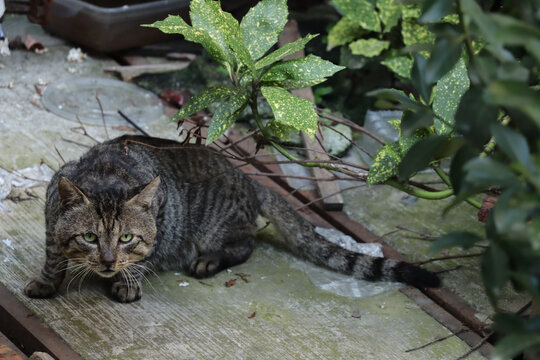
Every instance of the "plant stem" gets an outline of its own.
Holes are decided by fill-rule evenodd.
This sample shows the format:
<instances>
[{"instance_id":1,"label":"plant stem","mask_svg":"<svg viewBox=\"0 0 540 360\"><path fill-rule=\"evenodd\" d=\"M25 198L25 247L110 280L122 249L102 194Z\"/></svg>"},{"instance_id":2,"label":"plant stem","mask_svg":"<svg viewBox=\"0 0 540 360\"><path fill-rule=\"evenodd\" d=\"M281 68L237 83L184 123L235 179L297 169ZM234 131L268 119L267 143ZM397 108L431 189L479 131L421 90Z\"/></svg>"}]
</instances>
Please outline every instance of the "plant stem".
<instances>
[{"instance_id":1,"label":"plant stem","mask_svg":"<svg viewBox=\"0 0 540 360\"><path fill-rule=\"evenodd\" d=\"M438 166L433 166L434 171L436 172L439 177L443 180L446 185L452 187L451 181L447 174ZM482 204L479 202L473 199L467 198L465 201L475 208L480 209L482 208Z\"/></svg>"},{"instance_id":2,"label":"plant stem","mask_svg":"<svg viewBox=\"0 0 540 360\"><path fill-rule=\"evenodd\" d=\"M387 180L385 184L407 193L416 197L417 197L429 200L438 200L447 198L453 195L453 190L449 189L433 192L428 191L420 189L416 189L406 184L403 184L395 180Z\"/></svg>"}]
</instances>

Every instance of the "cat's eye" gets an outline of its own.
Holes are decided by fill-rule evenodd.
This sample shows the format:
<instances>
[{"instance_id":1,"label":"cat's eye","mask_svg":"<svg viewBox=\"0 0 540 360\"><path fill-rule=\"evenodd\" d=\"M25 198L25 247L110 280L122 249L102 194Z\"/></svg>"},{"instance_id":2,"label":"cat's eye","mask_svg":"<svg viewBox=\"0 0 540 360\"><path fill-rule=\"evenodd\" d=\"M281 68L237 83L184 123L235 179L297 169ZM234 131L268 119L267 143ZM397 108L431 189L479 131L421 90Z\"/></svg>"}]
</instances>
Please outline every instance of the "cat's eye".
<instances>
[{"instance_id":1,"label":"cat's eye","mask_svg":"<svg viewBox=\"0 0 540 360\"><path fill-rule=\"evenodd\" d=\"M97 239L97 235L92 233L85 233L83 236L84 240L88 242L95 242Z\"/></svg>"},{"instance_id":2,"label":"cat's eye","mask_svg":"<svg viewBox=\"0 0 540 360\"><path fill-rule=\"evenodd\" d=\"M126 243L132 240L133 239L133 235L131 234L125 234L121 236L120 237L120 241Z\"/></svg>"}]
</instances>

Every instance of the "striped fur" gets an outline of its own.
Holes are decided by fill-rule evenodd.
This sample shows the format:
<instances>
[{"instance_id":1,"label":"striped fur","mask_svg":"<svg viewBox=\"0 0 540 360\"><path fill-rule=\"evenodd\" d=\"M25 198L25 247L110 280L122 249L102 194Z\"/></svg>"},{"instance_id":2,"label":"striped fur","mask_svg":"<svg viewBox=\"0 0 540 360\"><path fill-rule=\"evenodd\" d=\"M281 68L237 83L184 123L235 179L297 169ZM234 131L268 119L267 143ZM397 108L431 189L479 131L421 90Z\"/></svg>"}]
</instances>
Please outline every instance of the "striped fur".
<instances>
[{"instance_id":1,"label":"striped fur","mask_svg":"<svg viewBox=\"0 0 540 360\"><path fill-rule=\"evenodd\" d=\"M134 136L124 136L95 146L79 160L67 163L55 174L47 190L46 219L46 261L39 278L30 282L24 290L29 297L51 297L62 283L68 265L84 272L93 271L101 276L113 278L112 296L120 302L129 302L139 299L142 295L141 281L147 271L181 269L195 277L208 277L225 268L244 262L252 252L255 238L255 220L260 212L273 222L285 240L283 245L295 254L315 263L361 279L399 281L416 286L439 286L439 280L434 274L406 263L376 258L350 252L326 240L314 231L313 226L294 211L283 198L234 169L225 158L213 150L201 146L182 145L174 141ZM96 234L96 240L92 242L85 240L86 233ZM127 243L120 240L125 233L133 236Z\"/></svg>"}]
</instances>

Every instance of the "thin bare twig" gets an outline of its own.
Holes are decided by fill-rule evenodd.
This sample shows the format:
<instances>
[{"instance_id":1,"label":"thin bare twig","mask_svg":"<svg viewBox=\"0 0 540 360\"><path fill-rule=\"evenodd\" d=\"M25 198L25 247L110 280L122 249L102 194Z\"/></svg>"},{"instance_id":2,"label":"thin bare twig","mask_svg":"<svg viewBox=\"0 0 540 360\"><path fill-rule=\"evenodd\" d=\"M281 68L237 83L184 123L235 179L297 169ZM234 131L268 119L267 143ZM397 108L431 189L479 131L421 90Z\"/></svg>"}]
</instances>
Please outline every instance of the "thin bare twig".
<instances>
[{"instance_id":1,"label":"thin bare twig","mask_svg":"<svg viewBox=\"0 0 540 360\"><path fill-rule=\"evenodd\" d=\"M233 146L235 146L244 141L250 138L259 132L259 130L258 129L249 133L237 140L233 142L231 142L225 146L224 145L223 150L226 150Z\"/></svg>"},{"instance_id":2,"label":"thin bare twig","mask_svg":"<svg viewBox=\"0 0 540 360\"><path fill-rule=\"evenodd\" d=\"M468 351L464 354L457 358L456 359L456 360L460 360L464 359L484 345L493 334L495 332L491 331L490 331L474 346Z\"/></svg>"},{"instance_id":3,"label":"thin bare twig","mask_svg":"<svg viewBox=\"0 0 540 360\"><path fill-rule=\"evenodd\" d=\"M98 103L100 110L103 123L103 126L108 140L109 139L110 139L106 124L105 116L102 104L99 98L97 90L96 89L95 97Z\"/></svg>"},{"instance_id":4,"label":"thin bare twig","mask_svg":"<svg viewBox=\"0 0 540 360\"><path fill-rule=\"evenodd\" d=\"M352 145L358 149L363 152L371 158L373 158L373 155L364 148L355 143L355 142L340 131L336 129L321 122L322 125L331 130L335 132L347 140Z\"/></svg>"},{"instance_id":5,"label":"thin bare twig","mask_svg":"<svg viewBox=\"0 0 540 360\"><path fill-rule=\"evenodd\" d=\"M87 148L91 148L91 146L85 144L72 140L64 138L61 139L66 142L71 143Z\"/></svg>"},{"instance_id":6,"label":"thin bare twig","mask_svg":"<svg viewBox=\"0 0 540 360\"><path fill-rule=\"evenodd\" d=\"M65 165L66 161L62 155L59 151L57 147L56 146L55 144L54 147L57 153Z\"/></svg>"},{"instance_id":7,"label":"thin bare twig","mask_svg":"<svg viewBox=\"0 0 540 360\"><path fill-rule=\"evenodd\" d=\"M336 177L322 178L309 176L305 176L286 174L275 173L261 172L244 172L244 174L249 175L255 176L278 177L284 177L305 180L322 181L320 182L329 181L363 181L365 180L355 178L347 177L340 177L334 176Z\"/></svg>"},{"instance_id":8,"label":"thin bare twig","mask_svg":"<svg viewBox=\"0 0 540 360\"><path fill-rule=\"evenodd\" d=\"M406 350L404 351L407 352L411 352L419 350L439 342L443 341L447 339L458 335L464 332L468 332L472 330L468 329L463 329L463 328L459 330L451 333L451 334L437 338L432 341L418 347Z\"/></svg>"},{"instance_id":9,"label":"thin bare twig","mask_svg":"<svg viewBox=\"0 0 540 360\"><path fill-rule=\"evenodd\" d=\"M375 239L377 240L374 241L379 241L388 236L398 232L402 230L400 229L395 229L397 230L393 230L386 233L382 235Z\"/></svg>"},{"instance_id":10,"label":"thin bare twig","mask_svg":"<svg viewBox=\"0 0 540 360\"><path fill-rule=\"evenodd\" d=\"M457 255L453 255L436 258L432 258L425 260L412 263L415 265L421 265L432 262L438 261L449 260L453 259L466 258L482 256L485 253L481 252L483 253L463 254Z\"/></svg>"},{"instance_id":11,"label":"thin bare twig","mask_svg":"<svg viewBox=\"0 0 540 360\"><path fill-rule=\"evenodd\" d=\"M397 225L396 228L402 230L410 232L418 235L423 239L429 240L433 240L438 238L438 236L436 236L422 232L418 230L412 229L401 225Z\"/></svg>"},{"instance_id":12,"label":"thin bare twig","mask_svg":"<svg viewBox=\"0 0 540 360\"><path fill-rule=\"evenodd\" d=\"M295 209L297 211L309 206L315 202L323 200L327 198L343 192L346 191L365 186L365 184L360 184L362 185L358 185L345 188L341 189L340 190L322 197L317 198L310 201Z\"/></svg>"},{"instance_id":13,"label":"thin bare twig","mask_svg":"<svg viewBox=\"0 0 540 360\"><path fill-rule=\"evenodd\" d=\"M319 108L315 108L319 116L326 119L339 123L349 126L351 129L359 131L363 133L372 138L378 142L383 145L388 144L384 140L363 127L354 123L350 120L340 116L333 114L331 115L323 111Z\"/></svg>"},{"instance_id":14,"label":"thin bare twig","mask_svg":"<svg viewBox=\"0 0 540 360\"><path fill-rule=\"evenodd\" d=\"M81 120L80 119L78 115L76 115L76 118L80 125L80 127L83 131L83 135L86 136L92 140L97 143L101 143L98 140L93 137L87 132L85 127Z\"/></svg>"},{"instance_id":15,"label":"thin bare twig","mask_svg":"<svg viewBox=\"0 0 540 360\"><path fill-rule=\"evenodd\" d=\"M440 270L441 271L435 271L436 274L440 274L453 271L460 269L464 266L460 265L459 265L457 266L452 268Z\"/></svg>"}]
</instances>

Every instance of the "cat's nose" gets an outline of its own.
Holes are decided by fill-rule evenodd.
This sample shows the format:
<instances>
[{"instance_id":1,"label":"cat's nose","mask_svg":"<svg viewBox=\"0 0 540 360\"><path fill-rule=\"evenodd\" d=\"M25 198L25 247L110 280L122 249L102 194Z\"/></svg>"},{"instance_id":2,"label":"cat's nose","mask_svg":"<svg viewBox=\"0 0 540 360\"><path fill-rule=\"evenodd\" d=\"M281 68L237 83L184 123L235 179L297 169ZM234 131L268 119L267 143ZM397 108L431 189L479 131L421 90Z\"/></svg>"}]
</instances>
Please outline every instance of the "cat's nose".
<instances>
[{"instance_id":1,"label":"cat's nose","mask_svg":"<svg viewBox=\"0 0 540 360\"><path fill-rule=\"evenodd\" d=\"M101 252L101 256L100 258L102 265L107 266L105 267L110 268L116 261L113 253L109 249L105 249L107 250Z\"/></svg>"}]
</instances>

